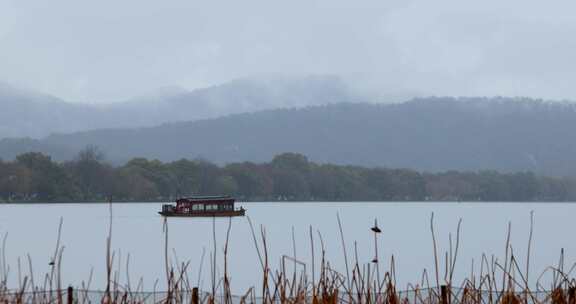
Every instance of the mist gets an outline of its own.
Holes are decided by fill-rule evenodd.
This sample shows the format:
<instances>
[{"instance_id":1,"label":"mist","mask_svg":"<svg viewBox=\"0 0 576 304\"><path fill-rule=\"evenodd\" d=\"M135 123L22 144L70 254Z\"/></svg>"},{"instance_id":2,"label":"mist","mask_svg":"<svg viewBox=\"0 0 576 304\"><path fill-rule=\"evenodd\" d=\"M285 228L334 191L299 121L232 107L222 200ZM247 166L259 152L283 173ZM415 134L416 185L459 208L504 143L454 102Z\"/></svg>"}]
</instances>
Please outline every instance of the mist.
<instances>
[{"instance_id":1,"label":"mist","mask_svg":"<svg viewBox=\"0 0 576 304\"><path fill-rule=\"evenodd\" d=\"M274 2L255 0L237 2L221 1L90 1L56 0L52 1L0 0L0 81L36 90L73 102L100 103L120 101L152 92L163 87L179 87L189 90L215 85L239 78L272 74L293 75L327 74L339 76L356 88L379 95L408 97L432 95L468 96L526 96L549 99L576 99L576 88L570 83L576 74L576 43L570 38L576 30L576 21L572 16L576 4L572 1L557 1L552 4L540 1L502 1L490 0L471 3L452 0L432 1L345 1L335 0Z\"/></svg>"}]
</instances>

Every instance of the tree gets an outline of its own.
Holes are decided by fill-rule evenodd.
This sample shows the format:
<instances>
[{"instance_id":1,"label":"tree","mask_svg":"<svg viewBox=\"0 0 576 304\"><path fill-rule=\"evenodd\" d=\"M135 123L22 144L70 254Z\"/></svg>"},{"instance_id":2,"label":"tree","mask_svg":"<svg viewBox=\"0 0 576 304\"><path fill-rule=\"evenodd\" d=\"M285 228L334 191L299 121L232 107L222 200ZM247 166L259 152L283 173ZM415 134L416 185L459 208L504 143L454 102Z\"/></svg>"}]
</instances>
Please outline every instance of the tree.
<instances>
[{"instance_id":1,"label":"tree","mask_svg":"<svg viewBox=\"0 0 576 304\"><path fill-rule=\"evenodd\" d=\"M200 173L200 169L197 163L193 161L185 159L183 159L167 164L167 169L173 174L176 190L176 195L181 196L190 196L196 193L200 192L201 177Z\"/></svg>"},{"instance_id":2,"label":"tree","mask_svg":"<svg viewBox=\"0 0 576 304\"><path fill-rule=\"evenodd\" d=\"M274 191L274 195L283 199L287 199L308 200L310 197L309 177L310 169L310 164L307 158L301 154L293 153L284 153L274 157L270 165L272 172Z\"/></svg>"},{"instance_id":3,"label":"tree","mask_svg":"<svg viewBox=\"0 0 576 304\"><path fill-rule=\"evenodd\" d=\"M75 185L70 177L62 167L52 161L50 157L41 153L33 152L18 155L16 163L28 169L32 174L30 191L33 198L40 201L69 200L79 199L81 191Z\"/></svg>"},{"instance_id":4,"label":"tree","mask_svg":"<svg viewBox=\"0 0 576 304\"><path fill-rule=\"evenodd\" d=\"M31 190L32 174L30 170L15 163L7 163L0 161L0 201L4 200L9 201L16 199L26 200Z\"/></svg>"},{"instance_id":5,"label":"tree","mask_svg":"<svg viewBox=\"0 0 576 304\"><path fill-rule=\"evenodd\" d=\"M142 201L157 200L160 196L160 194L155 183L149 179L142 175L142 171L135 167L125 167L118 169L115 179L116 181L113 193L115 197L125 200L134 201Z\"/></svg>"},{"instance_id":6,"label":"tree","mask_svg":"<svg viewBox=\"0 0 576 304\"><path fill-rule=\"evenodd\" d=\"M233 177L237 184L237 194L243 199L248 199L265 200L271 198L273 190L273 179L269 176L267 166L256 164L249 162L244 162L242 163L236 163L227 165L224 169L225 174Z\"/></svg>"},{"instance_id":7,"label":"tree","mask_svg":"<svg viewBox=\"0 0 576 304\"><path fill-rule=\"evenodd\" d=\"M134 158L121 167L113 167L103 161L103 154L92 145L80 152L75 160L67 163L56 163L47 155L32 152L19 155L14 162L0 161L0 200L53 201L101 200L111 194L116 200L144 201L172 199L176 196L230 194L244 200L311 200L334 201L402 201L430 199L435 200L531 201L564 201L576 199L576 178L538 176L531 172L501 173L497 171L422 173L407 169L372 168L326 164L317 164L308 160L305 156L294 153L286 153L276 156L271 162L258 164L249 162L227 164L224 168L204 160L181 160L169 163L141 158Z\"/></svg>"},{"instance_id":8,"label":"tree","mask_svg":"<svg viewBox=\"0 0 576 304\"><path fill-rule=\"evenodd\" d=\"M75 160L64 165L72 176L79 187L82 191L83 200L99 200L104 199L110 195L112 191L114 181L113 178L113 168L109 165L103 163L104 155L97 146L87 146L86 148L79 152Z\"/></svg>"}]
</instances>

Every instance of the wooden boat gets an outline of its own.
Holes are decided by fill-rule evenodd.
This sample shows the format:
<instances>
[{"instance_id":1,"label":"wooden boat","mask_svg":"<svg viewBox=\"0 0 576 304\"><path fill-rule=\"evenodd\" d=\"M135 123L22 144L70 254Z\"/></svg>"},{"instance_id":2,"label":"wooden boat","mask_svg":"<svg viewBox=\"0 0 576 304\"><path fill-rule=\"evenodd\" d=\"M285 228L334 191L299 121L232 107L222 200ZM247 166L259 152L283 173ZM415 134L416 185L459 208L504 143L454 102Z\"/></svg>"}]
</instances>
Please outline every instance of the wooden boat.
<instances>
[{"instance_id":1,"label":"wooden boat","mask_svg":"<svg viewBox=\"0 0 576 304\"><path fill-rule=\"evenodd\" d=\"M161 211L158 213L164 216L187 217L220 217L245 216L245 209L241 207L237 209L234 208L235 199L229 196L196 196L194 197L190 197L177 199L175 204L164 204Z\"/></svg>"}]
</instances>

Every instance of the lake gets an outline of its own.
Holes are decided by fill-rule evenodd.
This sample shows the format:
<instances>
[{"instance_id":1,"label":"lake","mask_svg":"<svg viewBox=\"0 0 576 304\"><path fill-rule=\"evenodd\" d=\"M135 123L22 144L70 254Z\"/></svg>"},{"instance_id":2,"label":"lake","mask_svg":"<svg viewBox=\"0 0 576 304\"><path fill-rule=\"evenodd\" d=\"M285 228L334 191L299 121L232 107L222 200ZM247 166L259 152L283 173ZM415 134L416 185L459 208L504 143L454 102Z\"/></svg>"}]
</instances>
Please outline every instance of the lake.
<instances>
[{"instance_id":1,"label":"lake","mask_svg":"<svg viewBox=\"0 0 576 304\"><path fill-rule=\"evenodd\" d=\"M557 263L561 248L565 249L567 266L576 261L576 245L574 241L576 204L562 203L405 203L326 202L322 203L242 203L258 232L261 224L266 231L271 267L278 269L282 255L294 256L292 233L294 229L297 259L311 264L309 226L313 226L316 252L316 267L319 263L320 243L316 230L321 232L326 248L326 257L337 270L345 274L337 217L338 213L342 221L349 259L353 259L355 241L360 262L369 263L374 255L374 236L370 230L376 218L383 232L379 238L379 252L382 270L387 271L391 254L395 257L397 278L401 289L408 282L418 282L425 267L433 274L434 265L430 227L431 212L435 213L435 226L439 251L443 252L449 248L448 235L452 232L454 241L458 219L462 218L460 249L456 267L456 279L470 274L473 259L477 273L482 253L493 254L503 260L508 222L512 222L511 242L520 265L525 266L531 212L533 209L535 221L531 262L531 277L535 278L548 266ZM23 273L28 273L26 255L30 253L37 282L50 268L49 263L54 251L59 221L63 217L62 243L65 247L62 266L63 284L77 286L88 279L91 267L94 271L91 289L98 289L105 286L106 237L108 232L109 208L107 204L14 204L0 206L0 235L8 234L6 246L7 263L10 267L10 286L17 286L19 256ZM113 204L113 233L112 246L121 261L120 282L126 282L126 256L130 254L129 272L133 288L142 276L145 290L153 290L155 279L159 279L158 288L162 288L165 278L163 220L157 213L161 203ZM170 259L175 262L174 251L179 262L191 261L189 269L191 282L197 283L201 257L204 250L206 255L199 286L207 291L211 286L209 256L213 248L213 220L209 218L168 218ZM261 268L246 216L232 219L228 261L233 293L242 293L252 286L260 287ZM215 222L218 272L222 272L223 249L228 223L228 218L217 218Z\"/></svg>"}]
</instances>

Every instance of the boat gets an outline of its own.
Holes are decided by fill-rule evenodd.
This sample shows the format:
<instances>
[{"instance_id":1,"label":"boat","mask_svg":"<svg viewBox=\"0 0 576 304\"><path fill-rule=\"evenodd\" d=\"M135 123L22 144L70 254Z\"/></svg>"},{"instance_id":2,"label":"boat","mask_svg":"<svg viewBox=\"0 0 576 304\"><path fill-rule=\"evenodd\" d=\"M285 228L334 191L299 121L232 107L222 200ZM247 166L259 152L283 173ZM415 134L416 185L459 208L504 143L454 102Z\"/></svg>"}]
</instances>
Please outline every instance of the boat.
<instances>
[{"instance_id":1,"label":"boat","mask_svg":"<svg viewBox=\"0 0 576 304\"><path fill-rule=\"evenodd\" d=\"M190 197L180 198L176 200L176 204L164 204L158 213L164 216L185 217L223 217L244 216L246 211L243 207L235 208L235 198L228 196L196 196Z\"/></svg>"}]
</instances>

